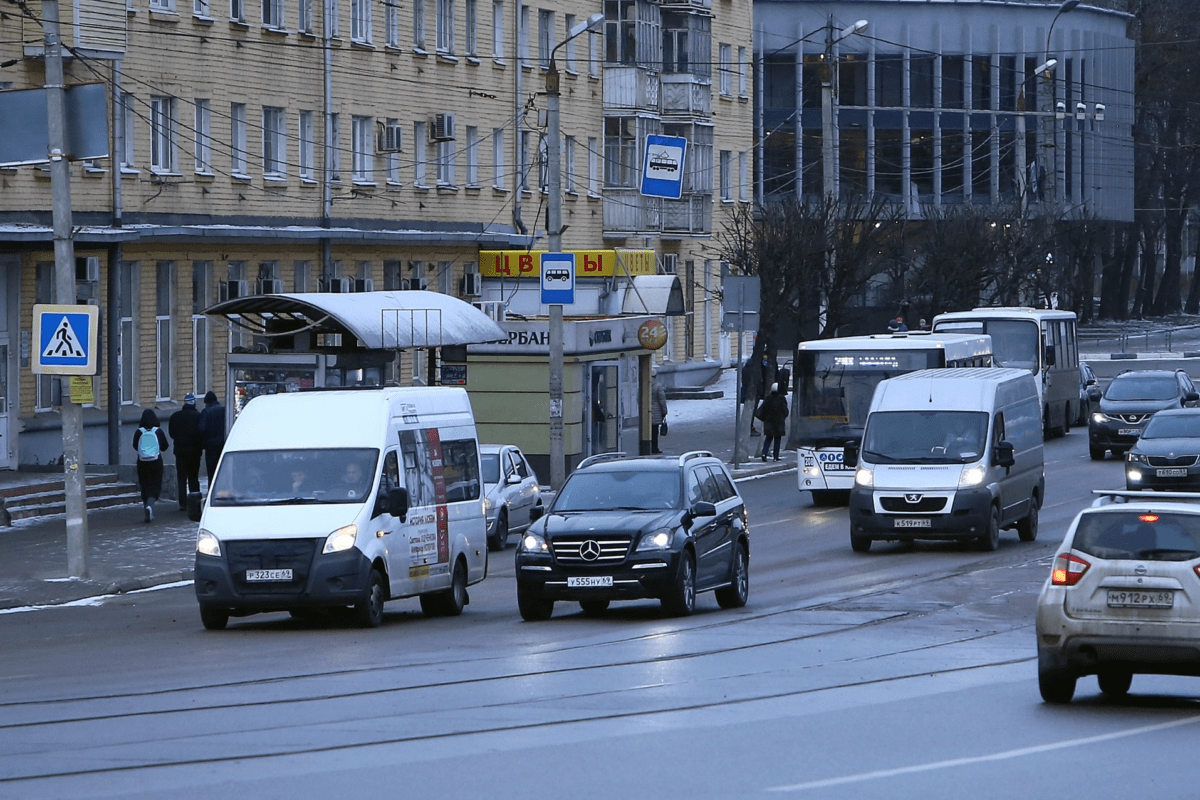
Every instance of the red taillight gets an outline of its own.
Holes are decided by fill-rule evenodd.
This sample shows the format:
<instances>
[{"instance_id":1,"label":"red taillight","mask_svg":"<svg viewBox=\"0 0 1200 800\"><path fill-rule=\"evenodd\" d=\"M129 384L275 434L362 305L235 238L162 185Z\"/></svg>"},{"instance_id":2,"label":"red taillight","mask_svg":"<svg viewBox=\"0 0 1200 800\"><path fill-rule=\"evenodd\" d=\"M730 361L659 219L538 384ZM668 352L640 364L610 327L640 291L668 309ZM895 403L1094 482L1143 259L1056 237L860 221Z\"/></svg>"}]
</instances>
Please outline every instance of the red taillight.
<instances>
[{"instance_id":1,"label":"red taillight","mask_svg":"<svg viewBox=\"0 0 1200 800\"><path fill-rule=\"evenodd\" d=\"M1051 581L1053 585L1064 586L1073 586L1078 582L1090 566L1088 562L1070 553L1062 553L1056 557L1052 571Z\"/></svg>"}]
</instances>

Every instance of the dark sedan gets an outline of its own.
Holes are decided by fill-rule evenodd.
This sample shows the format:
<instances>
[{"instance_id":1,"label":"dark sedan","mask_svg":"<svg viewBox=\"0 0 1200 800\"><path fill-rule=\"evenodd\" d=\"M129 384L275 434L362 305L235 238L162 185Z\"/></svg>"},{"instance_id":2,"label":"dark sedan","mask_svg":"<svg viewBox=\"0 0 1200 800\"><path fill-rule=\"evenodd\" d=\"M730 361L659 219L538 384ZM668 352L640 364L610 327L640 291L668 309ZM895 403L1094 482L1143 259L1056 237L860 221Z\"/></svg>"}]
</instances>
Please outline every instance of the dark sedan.
<instances>
[{"instance_id":1,"label":"dark sedan","mask_svg":"<svg viewBox=\"0 0 1200 800\"><path fill-rule=\"evenodd\" d=\"M1127 488L1131 490L1151 489L1160 490L1200 491L1200 408L1182 408L1159 411L1153 415L1135 446L1126 455L1125 467Z\"/></svg>"}]
</instances>

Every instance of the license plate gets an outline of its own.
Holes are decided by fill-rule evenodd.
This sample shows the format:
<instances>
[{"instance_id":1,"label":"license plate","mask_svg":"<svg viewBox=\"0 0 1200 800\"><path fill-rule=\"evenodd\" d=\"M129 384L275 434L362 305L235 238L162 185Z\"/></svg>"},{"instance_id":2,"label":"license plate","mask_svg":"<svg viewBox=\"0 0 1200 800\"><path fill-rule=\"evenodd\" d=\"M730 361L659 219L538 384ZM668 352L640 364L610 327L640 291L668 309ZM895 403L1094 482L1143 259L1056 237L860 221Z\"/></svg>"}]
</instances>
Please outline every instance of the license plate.
<instances>
[{"instance_id":1,"label":"license plate","mask_svg":"<svg viewBox=\"0 0 1200 800\"><path fill-rule=\"evenodd\" d=\"M1107 606L1115 608L1173 608L1174 590L1141 591L1107 590Z\"/></svg>"},{"instance_id":2,"label":"license plate","mask_svg":"<svg viewBox=\"0 0 1200 800\"><path fill-rule=\"evenodd\" d=\"M1122 428L1118 430L1118 435L1125 436L1140 436L1142 429L1140 428Z\"/></svg>"},{"instance_id":3,"label":"license plate","mask_svg":"<svg viewBox=\"0 0 1200 800\"><path fill-rule=\"evenodd\" d=\"M894 528L931 528L931 519L927 518L898 518L894 520Z\"/></svg>"},{"instance_id":4,"label":"license plate","mask_svg":"<svg viewBox=\"0 0 1200 800\"><path fill-rule=\"evenodd\" d=\"M288 581L293 580L293 569L266 569L264 570L246 570L246 582L259 582Z\"/></svg>"},{"instance_id":5,"label":"license plate","mask_svg":"<svg viewBox=\"0 0 1200 800\"><path fill-rule=\"evenodd\" d=\"M567 578L567 586L570 588L600 588L613 586L613 576L576 576Z\"/></svg>"},{"instance_id":6,"label":"license plate","mask_svg":"<svg viewBox=\"0 0 1200 800\"><path fill-rule=\"evenodd\" d=\"M1156 470L1156 477L1187 477L1187 468L1160 468Z\"/></svg>"}]
</instances>

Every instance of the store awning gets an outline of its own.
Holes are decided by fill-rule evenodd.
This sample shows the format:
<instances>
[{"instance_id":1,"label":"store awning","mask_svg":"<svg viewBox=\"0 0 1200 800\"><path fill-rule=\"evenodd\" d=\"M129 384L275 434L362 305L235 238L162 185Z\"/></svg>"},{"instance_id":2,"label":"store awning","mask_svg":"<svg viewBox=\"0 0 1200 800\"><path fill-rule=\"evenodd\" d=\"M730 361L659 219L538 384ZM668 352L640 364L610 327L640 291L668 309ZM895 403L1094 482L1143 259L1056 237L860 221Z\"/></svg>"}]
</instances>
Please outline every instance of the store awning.
<instances>
[{"instance_id":1,"label":"store awning","mask_svg":"<svg viewBox=\"0 0 1200 800\"><path fill-rule=\"evenodd\" d=\"M633 277L627 286L622 306L622 314L640 315L649 314L659 316L681 316L685 314L684 298L680 282L675 275L642 275Z\"/></svg>"},{"instance_id":2,"label":"store awning","mask_svg":"<svg viewBox=\"0 0 1200 800\"><path fill-rule=\"evenodd\" d=\"M273 332L306 330L316 333L347 333L354 336L368 349L407 349L494 342L508 339L508 335L498 324L473 305L448 295L429 291L370 291L351 293L306 293L253 295L224 301L207 309L204 314L229 318L256 334L269 335Z\"/></svg>"}]
</instances>

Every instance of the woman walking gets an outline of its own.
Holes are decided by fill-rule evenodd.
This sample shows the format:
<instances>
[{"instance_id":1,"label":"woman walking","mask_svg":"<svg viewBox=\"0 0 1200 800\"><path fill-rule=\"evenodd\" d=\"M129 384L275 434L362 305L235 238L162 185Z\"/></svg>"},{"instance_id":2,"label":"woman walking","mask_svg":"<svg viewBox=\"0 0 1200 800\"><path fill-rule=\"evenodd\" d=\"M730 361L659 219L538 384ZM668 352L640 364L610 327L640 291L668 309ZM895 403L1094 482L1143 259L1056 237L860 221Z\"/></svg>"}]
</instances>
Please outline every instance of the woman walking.
<instances>
[{"instance_id":1,"label":"woman walking","mask_svg":"<svg viewBox=\"0 0 1200 800\"><path fill-rule=\"evenodd\" d=\"M153 520L153 505L161 494L163 471L163 460L162 455L169 447L166 435L159 426L159 421L153 409L145 409L142 414L139 426L133 437L133 446L137 454L137 472L144 512L144 521L148 523Z\"/></svg>"},{"instance_id":2,"label":"woman walking","mask_svg":"<svg viewBox=\"0 0 1200 800\"><path fill-rule=\"evenodd\" d=\"M761 461L766 462L769 449L773 446L774 461L780 461L779 454L781 439L786 433L786 421L789 411L786 399L780 394L778 383L773 383L770 388L770 394L763 402L755 414L763 423L763 430L764 438L761 456Z\"/></svg>"}]
</instances>

